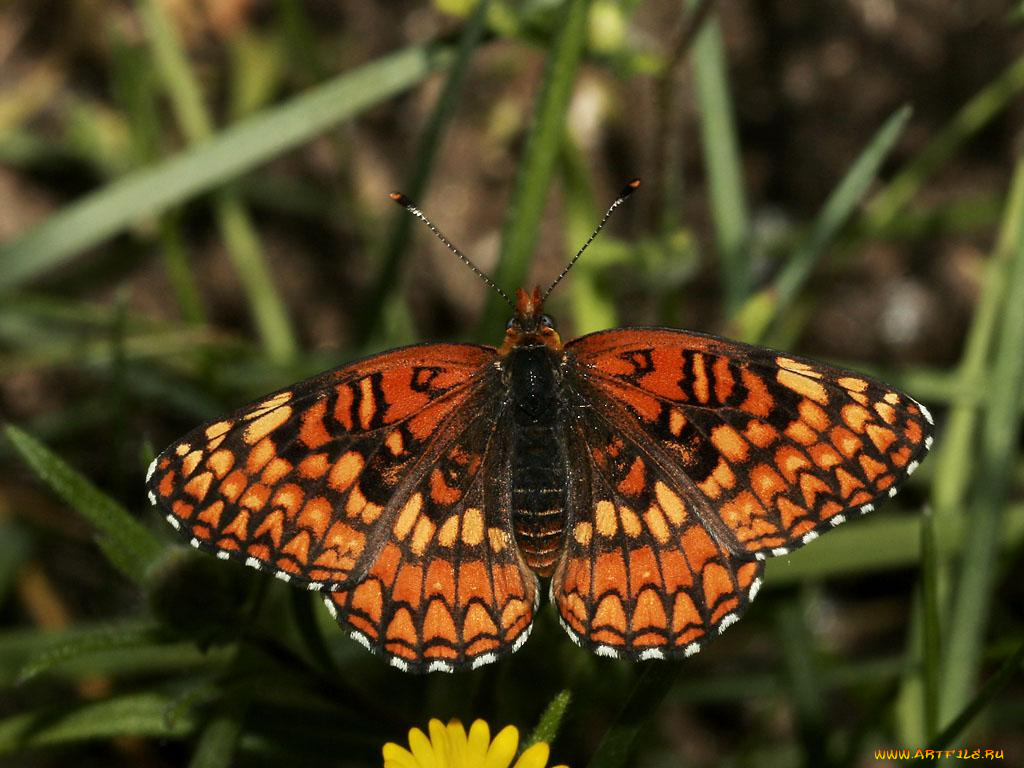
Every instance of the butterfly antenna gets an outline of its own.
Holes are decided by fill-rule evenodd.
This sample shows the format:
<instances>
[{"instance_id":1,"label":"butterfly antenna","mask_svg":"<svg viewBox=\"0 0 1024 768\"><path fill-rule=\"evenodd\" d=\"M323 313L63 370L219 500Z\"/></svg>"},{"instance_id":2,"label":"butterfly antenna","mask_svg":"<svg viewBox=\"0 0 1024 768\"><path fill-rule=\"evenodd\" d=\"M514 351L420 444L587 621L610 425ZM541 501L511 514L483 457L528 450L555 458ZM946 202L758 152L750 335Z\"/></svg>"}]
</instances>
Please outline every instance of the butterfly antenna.
<instances>
[{"instance_id":1,"label":"butterfly antenna","mask_svg":"<svg viewBox=\"0 0 1024 768\"><path fill-rule=\"evenodd\" d=\"M507 294L484 273L442 233L426 215L416 206L414 202L404 195L397 192L393 192L389 194L391 200L403 207L410 213L422 221L443 244L489 286L498 293L514 311L515 306Z\"/></svg>"},{"instance_id":2,"label":"butterfly antenna","mask_svg":"<svg viewBox=\"0 0 1024 768\"><path fill-rule=\"evenodd\" d=\"M622 190L619 195L608 208L598 225L590 236L567 265L542 295L542 301L546 300L552 291L567 274L588 247L596 238L610 218L614 210L619 206L634 192L639 188L641 183L639 179L632 179Z\"/></svg>"}]
</instances>

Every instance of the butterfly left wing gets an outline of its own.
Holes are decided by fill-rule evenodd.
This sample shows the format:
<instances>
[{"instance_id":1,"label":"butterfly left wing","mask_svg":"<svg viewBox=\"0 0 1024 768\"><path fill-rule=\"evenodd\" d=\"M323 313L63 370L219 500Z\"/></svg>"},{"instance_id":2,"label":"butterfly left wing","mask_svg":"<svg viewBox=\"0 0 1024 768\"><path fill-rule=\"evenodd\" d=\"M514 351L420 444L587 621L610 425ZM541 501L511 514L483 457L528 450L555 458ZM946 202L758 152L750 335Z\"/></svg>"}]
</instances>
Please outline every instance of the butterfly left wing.
<instances>
[{"instance_id":1,"label":"butterfly left wing","mask_svg":"<svg viewBox=\"0 0 1024 768\"><path fill-rule=\"evenodd\" d=\"M408 671L448 670L487 663L525 641L536 607L537 581L522 562L512 540L508 483L500 483L508 455L507 432L497 429L504 401L492 347L421 344L372 356L277 392L216 422L197 428L156 457L148 479L151 500L193 545L315 590L329 591L328 606L359 642Z\"/></svg>"}]
</instances>

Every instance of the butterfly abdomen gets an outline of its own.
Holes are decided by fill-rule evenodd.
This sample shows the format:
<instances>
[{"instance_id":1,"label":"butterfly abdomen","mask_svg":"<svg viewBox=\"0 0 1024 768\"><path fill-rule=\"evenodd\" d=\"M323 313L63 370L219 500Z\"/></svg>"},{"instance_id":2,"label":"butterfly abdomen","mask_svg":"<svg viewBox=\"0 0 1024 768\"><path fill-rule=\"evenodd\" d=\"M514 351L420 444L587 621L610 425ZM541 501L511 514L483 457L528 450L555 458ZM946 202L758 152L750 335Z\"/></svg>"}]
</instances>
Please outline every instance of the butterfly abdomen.
<instances>
[{"instance_id":1,"label":"butterfly abdomen","mask_svg":"<svg viewBox=\"0 0 1024 768\"><path fill-rule=\"evenodd\" d=\"M565 519L565 490L564 463L557 435L560 408L556 375L557 360L549 348L532 346L514 350L507 359L512 399L513 430L512 479L513 527L517 543L528 565L541 576L550 575L561 551Z\"/></svg>"}]
</instances>

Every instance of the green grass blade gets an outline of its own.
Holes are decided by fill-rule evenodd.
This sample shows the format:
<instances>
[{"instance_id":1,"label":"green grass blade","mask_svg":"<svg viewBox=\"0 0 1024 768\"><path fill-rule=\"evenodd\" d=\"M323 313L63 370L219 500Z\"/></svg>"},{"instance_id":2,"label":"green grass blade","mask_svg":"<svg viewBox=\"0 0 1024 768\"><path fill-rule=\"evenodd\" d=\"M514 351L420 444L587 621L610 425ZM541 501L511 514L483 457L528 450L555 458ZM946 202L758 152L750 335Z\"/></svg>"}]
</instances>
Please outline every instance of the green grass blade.
<instances>
[{"instance_id":1,"label":"green grass blade","mask_svg":"<svg viewBox=\"0 0 1024 768\"><path fill-rule=\"evenodd\" d=\"M940 619L939 604L939 558L936 540L934 517L930 509L926 506L921 519L921 551L920 618L919 622L921 641L920 653L921 663L923 726L929 741L938 730L938 708L940 684L942 669L942 648L943 626Z\"/></svg>"},{"instance_id":2,"label":"green grass blade","mask_svg":"<svg viewBox=\"0 0 1024 768\"><path fill-rule=\"evenodd\" d=\"M709 196L727 315L732 318L739 310L749 291L751 275L749 263L750 225L738 138L729 89L721 32L715 16L705 20L696 40L692 53L697 100L700 108L700 123Z\"/></svg>"},{"instance_id":3,"label":"green grass blade","mask_svg":"<svg viewBox=\"0 0 1024 768\"><path fill-rule=\"evenodd\" d=\"M215 216L228 253L247 298L260 338L269 358L280 365L292 362L298 349L291 322L283 300L277 291L276 282L270 271L256 228L248 211L235 189L229 186L217 191L214 200Z\"/></svg>"},{"instance_id":4,"label":"green grass blade","mask_svg":"<svg viewBox=\"0 0 1024 768\"><path fill-rule=\"evenodd\" d=\"M42 444L20 429L8 424L4 430L12 445L43 482L68 504L78 511L99 533L99 545L111 563L135 583L142 583L148 568L160 555L164 547L152 534L123 508Z\"/></svg>"},{"instance_id":5,"label":"green grass blade","mask_svg":"<svg viewBox=\"0 0 1024 768\"><path fill-rule=\"evenodd\" d=\"M536 242L538 229L546 204L550 184L564 138L565 118L587 34L587 23L590 0L570 0L566 5L558 34L549 53L531 127L526 137L522 160L518 170L515 189L504 222L499 260L493 276L495 283L508 292L524 285ZM491 293L479 328L482 334L493 336L495 329L501 327L510 310L497 295Z\"/></svg>"},{"instance_id":6,"label":"green grass blade","mask_svg":"<svg viewBox=\"0 0 1024 768\"><path fill-rule=\"evenodd\" d=\"M889 515L880 510L870 519L844 526L814 542L814 546L802 548L784 557L770 559L766 565L766 583L769 587L799 582L811 578L863 574L917 565L921 557L920 519L916 517ZM972 521L960 516L935 517L936 548L940 557L947 558L962 551ZM1024 542L1024 505L1017 504L1007 507L1000 544L1002 550L1012 552Z\"/></svg>"},{"instance_id":7,"label":"green grass blade","mask_svg":"<svg viewBox=\"0 0 1024 768\"><path fill-rule=\"evenodd\" d=\"M187 57L169 20L160 5L152 0L138 0L135 5L147 33L157 68L171 97L171 103L178 121L186 137L193 142L205 140L213 134L213 126L206 109L199 82L192 74Z\"/></svg>"},{"instance_id":8,"label":"green grass blade","mask_svg":"<svg viewBox=\"0 0 1024 768\"><path fill-rule=\"evenodd\" d=\"M30 677L45 671L48 677L64 680L74 680L86 677L107 676L151 675L164 672L180 675L185 671L220 666L226 662L224 645L201 649L192 641L168 642L151 635L155 625L148 619L131 618L112 623L86 624L40 633L38 629L8 630L0 634L0 689L16 685L25 676ZM140 641L134 645L120 638L136 637ZM37 663L41 665L38 670L32 669Z\"/></svg>"},{"instance_id":9,"label":"green grass blade","mask_svg":"<svg viewBox=\"0 0 1024 768\"><path fill-rule=\"evenodd\" d=\"M1003 510L1010 485L1021 427L1020 399L1024 384L1024 230L1017 223L1017 240L1007 272L1007 287L988 382L988 404L984 414L977 458L977 470L964 555L951 622L940 710L940 722L947 722L965 707L981 666L984 638L994 583L996 556L1004 517ZM1024 217L1024 196L1011 195L1006 214L1007 221L1020 222Z\"/></svg>"},{"instance_id":10,"label":"green grass blade","mask_svg":"<svg viewBox=\"0 0 1024 768\"><path fill-rule=\"evenodd\" d=\"M996 335L1006 287L1005 270L1024 223L1010 214L1004 217L994 253L986 268L981 294L955 375L961 391L971 393L986 391L986 364ZM979 401L961 397L954 405L947 417L943 436L937 447L931 463L936 467L932 493L932 501L938 518L959 515L965 504L973 463L963 461L962 457L973 454L975 437L980 414ZM1024 161L1019 161L1016 168L1005 208L1011 212L1024 210Z\"/></svg>"},{"instance_id":11,"label":"green grass blade","mask_svg":"<svg viewBox=\"0 0 1024 768\"><path fill-rule=\"evenodd\" d=\"M737 319L740 337L752 343L761 341L773 320L792 303L829 245L854 212L905 128L912 110L904 105L887 120L860 154L828 198L807 236L794 251L772 286L760 291L745 304Z\"/></svg>"},{"instance_id":12,"label":"green grass blade","mask_svg":"<svg viewBox=\"0 0 1024 768\"><path fill-rule=\"evenodd\" d=\"M122 231L134 223L216 187L313 138L335 124L352 117L410 87L450 60L449 50L429 45L416 45L336 77L285 102L231 126L206 141L153 166L131 173L58 211L33 230L13 242L0 247L0 292L9 291L55 268L77 254Z\"/></svg>"},{"instance_id":13,"label":"green grass blade","mask_svg":"<svg viewBox=\"0 0 1024 768\"><path fill-rule=\"evenodd\" d=\"M609 236L594 241L587 252L587 257L577 262L568 288L573 330L579 335L619 325L614 299L601 287L601 277L612 262L603 246L608 244ZM593 183L581 152L571 141L565 141L562 155L562 179L564 194L566 251L572 253L585 241L602 215L593 193Z\"/></svg>"},{"instance_id":14,"label":"green grass blade","mask_svg":"<svg viewBox=\"0 0 1024 768\"><path fill-rule=\"evenodd\" d=\"M220 704L203 730L188 768L224 768L236 764L233 759L243 727L248 706L246 702L234 697L229 697Z\"/></svg>"},{"instance_id":15,"label":"green grass blade","mask_svg":"<svg viewBox=\"0 0 1024 768\"><path fill-rule=\"evenodd\" d=\"M122 736L147 736L163 738L180 738L192 733L196 726L196 717L187 711L174 718L166 717L174 700L162 694L149 692L127 695L79 705L26 712L0 721L0 754L8 754L26 749L39 748L82 741L107 739Z\"/></svg>"},{"instance_id":16,"label":"green grass blade","mask_svg":"<svg viewBox=\"0 0 1024 768\"><path fill-rule=\"evenodd\" d=\"M218 227L249 304L249 308L268 357L277 363L286 363L295 356L297 345L289 315L271 274L255 227L235 188L230 185L218 190L214 198L214 208ZM199 81L193 74L186 54L170 21L160 5L152 0L139 0L136 4L143 22L160 76L167 91L177 120L190 144L194 145L208 140L213 132L213 123L204 104Z\"/></svg>"},{"instance_id":17,"label":"green grass blade","mask_svg":"<svg viewBox=\"0 0 1024 768\"><path fill-rule=\"evenodd\" d=\"M790 702L797 717L798 728L804 747L807 765L826 765L825 724L822 719L824 699L820 682L820 673L815 662L812 642L804 618L799 598L791 598L784 603L776 618L777 634L785 662L787 685Z\"/></svg>"},{"instance_id":18,"label":"green grass blade","mask_svg":"<svg viewBox=\"0 0 1024 768\"><path fill-rule=\"evenodd\" d=\"M949 724L946 728L931 741L929 747L934 750L946 749L956 740L961 737L973 721L999 694L1011 682L1020 675L1024 661L1024 644L1021 644L986 683L978 693Z\"/></svg>"},{"instance_id":19,"label":"green grass blade","mask_svg":"<svg viewBox=\"0 0 1024 768\"><path fill-rule=\"evenodd\" d=\"M24 683L42 673L71 661L98 653L105 653L114 650L130 650L145 642L151 642L157 630L156 624L147 623L137 623L122 626L113 625L103 629L98 628L86 635L74 637L63 643L51 643L44 649L32 655L20 670L17 679L18 684Z\"/></svg>"}]
</instances>

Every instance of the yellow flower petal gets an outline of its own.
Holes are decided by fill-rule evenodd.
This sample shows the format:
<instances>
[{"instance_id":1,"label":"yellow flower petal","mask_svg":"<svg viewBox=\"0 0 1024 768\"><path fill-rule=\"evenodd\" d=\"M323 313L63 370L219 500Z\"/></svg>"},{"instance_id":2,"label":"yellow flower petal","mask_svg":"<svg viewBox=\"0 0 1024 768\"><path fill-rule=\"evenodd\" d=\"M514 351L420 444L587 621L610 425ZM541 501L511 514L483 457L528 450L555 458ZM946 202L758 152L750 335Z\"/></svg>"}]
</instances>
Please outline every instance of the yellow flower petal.
<instances>
[{"instance_id":1,"label":"yellow flower petal","mask_svg":"<svg viewBox=\"0 0 1024 768\"><path fill-rule=\"evenodd\" d=\"M416 759L409 751L397 744L389 742L383 746L382 751L385 768L421 768Z\"/></svg>"},{"instance_id":2,"label":"yellow flower petal","mask_svg":"<svg viewBox=\"0 0 1024 768\"><path fill-rule=\"evenodd\" d=\"M447 727L447 733L450 763L453 768L473 768L473 764L467 760L468 747L467 733L459 720L452 720Z\"/></svg>"},{"instance_id":3,"label":"yellow flower petal","mask_svg":"<svg viewBox=\"0 0 1024 768\"><path fill-rule=\"evenodd\" d=\"M512 759L515 755L519 739L518 731L515 727L510 725L501 730L495 737L488 750L482 768L509 768Z\"/></svg>"},{"instance_id":4,"label":"yellow flower petal","mask_svg":"<svg viewBox=\"0 0 1024 768\"><path fill-rule=\"evenodd\" d=\"M545 768L550 752L549 745L545 742L538 742L533 745L524 751L516 762L514 768Z\"/></svg>"},{"instance_id":5,"label":"yellow flower petal","mask_svg":"<svg viewBox=\"0 0 1024 768\"><path fill-rule=\"evenodd\" d=\"M431 745L432 745L436 762L437 768L451 768L452 764L450 756L449 742L446 727L436 718L430 720L428 724Z\"/></svg>"},{"instance_id":6,"label":"yellow flower petal","mask_svg":"<svg viewBox=\"0 0 1024 768\"><path fill-rule=\"evenodd\" d=\"M488 724L483 719L478 719L472 723L469 733L468 738L466 757L467 765L475 767L483 765L490 742L490 737Z\"/></svg>"},{"instance_id":7,"label":"yellow flower petal","mask_svg":"<svg viewBox=\"0 0 1024 768\"><path fill-rule=\"evenodd\" d=\"M440 768L435 758L433 748L427 736L419 728L412 728L409 733L409 743L411 751L418 764L422 768Z\"/></svg>"}]
</instances>

